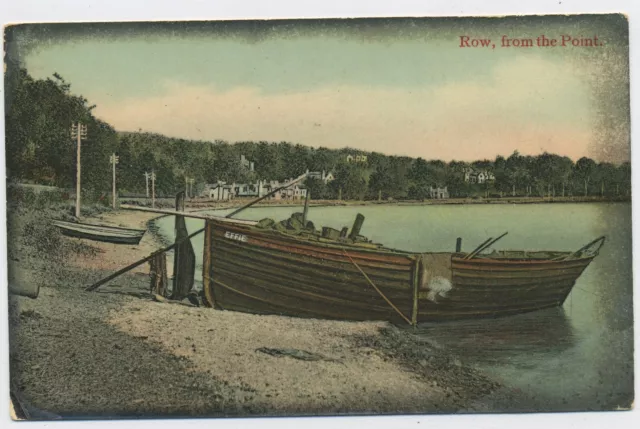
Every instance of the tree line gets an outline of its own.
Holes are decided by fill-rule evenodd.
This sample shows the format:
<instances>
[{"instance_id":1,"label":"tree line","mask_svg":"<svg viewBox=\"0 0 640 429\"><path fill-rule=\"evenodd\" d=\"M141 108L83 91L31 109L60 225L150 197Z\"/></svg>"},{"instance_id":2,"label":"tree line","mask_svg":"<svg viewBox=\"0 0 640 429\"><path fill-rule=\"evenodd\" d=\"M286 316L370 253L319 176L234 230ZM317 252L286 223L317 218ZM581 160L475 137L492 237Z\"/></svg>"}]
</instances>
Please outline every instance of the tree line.
<instances>
[{"instance_id":1,"label":"tree line","mask_svg":"<svg viewBox=\"0 0 640 429\"><path fill-rule=\"evenodd\" d=\"M110 125L96 118L92 113L94 108L85 98L71 93L71 85L56 73L48 79L34 79L23 69L13 69L6 74L7 101L6 108L6 152L8 179L72 188L75 182L76 149L70 131L72 123L80 121L88 125L88 137L82 148L82 180L84 193L98 196L110 193L111 173L108 156L114 152L121 158L117 168L119 192L125 194L144 194L146 187L144 173L156 172L156 187L158 195L172 195L185 188L185 176L194 179L196 193L206 184L224 180L228 183L250 183L260 180L284 180L298 176L307 170L332 172L336 179L326 184L320 180L308 179L306 183L313 198L362 200L375 199L429 199L431 187L447 187L451 197L547 196L586 196L629 197L631 190L631 171L629 162L619 165L582 158L575 162L569 158L547 153L536 156L527 156L514 152L511 156L471 162L431 160L369 152L348 148L339 149L315 148L287 142L247 141L232 143L221 141L194 141L144 132L118 132ZM467 169L492 172L496 180L480 184L464 181ZM347 161L347 155L367 155L366 163ZM240 164L241 154L254 163L253 171Z\"/></svg>"}]
</instances>

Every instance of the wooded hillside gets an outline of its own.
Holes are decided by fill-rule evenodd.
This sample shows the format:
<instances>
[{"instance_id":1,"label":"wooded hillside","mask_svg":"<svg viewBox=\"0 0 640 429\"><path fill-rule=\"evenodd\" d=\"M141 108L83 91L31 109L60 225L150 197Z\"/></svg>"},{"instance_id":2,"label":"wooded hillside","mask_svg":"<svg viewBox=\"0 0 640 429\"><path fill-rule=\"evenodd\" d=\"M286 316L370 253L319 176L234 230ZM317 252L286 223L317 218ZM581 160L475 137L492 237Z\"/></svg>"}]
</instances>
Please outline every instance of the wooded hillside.
<instances>
[{"instance_id":1,"label":"wooded hillside","mask_svg":"<svg viewBox=\"0 0 640 429\"><path fill-rule=\"evenodd\" d=\"M156 187L159 195L171 195L184 188L184 175L195 179L195 191L218 180L240 183L258 180L283 180L298 176L307 170L332 172L336 179L327 185L319 181L307 180L313 198L337 198L340 191L343 199L421 199L428 198L430 186L448 187L451 197L468 197L488 195L561 195L563 188L566 195L630 196L631 176L630 163L615 165L582 158L574 162L569 158L547 153L536 156L524 156L516 152L506 158L498 156L493 160L480 160L470 163L395 156L346 148L342 149L314 148L287 142L256 142L194 141L143 132L116 132L112 126L96 118L88 100L72 93L70 84L57 74L45 80L33 79L23 68L6 74L5 86L8 92L6 108L6 160L9 180L30 182L71 188L75 182L76 144L70 135L71 123L79 121L88 125L88 138L82 145L83 187L85 192L98 195L110 192L111 184L110 154L116 152L120 159L118 167L118 188L121 193L145 193L145 172L155 171L157 179ZM478 171L492 171L496 182L475 184L465 182L464 173L470 167ZM347 155L367 155L367 163L347 162ZM251 172L240 164L241 155L254 162L255 170Z\"/></svg>"}]
</instances>

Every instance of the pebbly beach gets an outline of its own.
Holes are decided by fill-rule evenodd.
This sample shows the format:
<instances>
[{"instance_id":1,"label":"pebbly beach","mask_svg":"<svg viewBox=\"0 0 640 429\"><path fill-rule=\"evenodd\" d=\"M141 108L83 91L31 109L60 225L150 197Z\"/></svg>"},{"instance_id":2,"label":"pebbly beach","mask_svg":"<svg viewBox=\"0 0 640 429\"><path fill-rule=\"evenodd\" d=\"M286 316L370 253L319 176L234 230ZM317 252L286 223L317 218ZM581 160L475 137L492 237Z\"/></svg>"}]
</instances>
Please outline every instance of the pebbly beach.
<instances>
[{"instance_id":1,"label":"pebbly beach","mask_svg":"<svg viewBox=\"0 0 640 429\"><path fill-rule=\"evenodd\" d=\"M20 398L37 416L40 411L64 417L115 417L271 415L391 414L425 412L482 412L486 398L502 394L504 386L465 364L444 348L409 329L384 322L352 322L296 318L274 315L259 315L216 310L185 302L157 302L149 287L149 264L144 264L93 292L84 292L85 286L163 246L161 238L149 231L137 246L102 243L65 237L44 222L45 213L23 207L13 207L20 216L12 216L9 228L10 272L29 273L41 289L37 299L10 295L11 381ZM114 226L151 229L158 214L109 210L89 216L86 220Z\"/></svg>"}]
</instances>

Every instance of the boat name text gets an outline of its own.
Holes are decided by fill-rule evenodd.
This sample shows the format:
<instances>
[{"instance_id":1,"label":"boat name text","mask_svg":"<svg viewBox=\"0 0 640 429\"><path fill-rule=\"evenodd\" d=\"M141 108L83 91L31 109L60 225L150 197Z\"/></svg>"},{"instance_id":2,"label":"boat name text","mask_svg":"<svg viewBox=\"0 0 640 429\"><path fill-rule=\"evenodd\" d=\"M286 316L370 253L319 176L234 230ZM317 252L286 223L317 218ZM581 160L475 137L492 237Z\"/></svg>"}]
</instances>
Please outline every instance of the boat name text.
<instances>
[{"instance_id":1,"label":"boat name text","mask_svg":"<svg viewBox=\"0 0 640 429\"><path fill-rule=\"evenodd\" d=\"M226 238L235 240L243 242L247 242L248 240L247 236L242 234L235 233L228 231L226 231L224 237Z\"/></svg>"}]
</instances>

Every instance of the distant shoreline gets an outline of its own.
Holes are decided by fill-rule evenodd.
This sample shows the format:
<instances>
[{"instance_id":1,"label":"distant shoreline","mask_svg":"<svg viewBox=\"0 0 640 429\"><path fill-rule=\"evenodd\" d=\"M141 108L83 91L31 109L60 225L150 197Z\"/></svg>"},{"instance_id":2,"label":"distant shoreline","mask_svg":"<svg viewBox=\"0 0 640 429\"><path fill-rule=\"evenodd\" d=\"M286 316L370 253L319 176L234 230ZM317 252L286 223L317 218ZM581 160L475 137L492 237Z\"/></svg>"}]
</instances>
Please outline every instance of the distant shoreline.
<instances>
[{"instance_id":1,"label":"distant shoreline","mask_svg":"<svg viewBox=\"0 0 640 429\"><path fill-rule=\"evenodd\" d=\"M631 198L623 197L617 198L603 197L508 197L501 198L460 198L425 200L385 200L381 201L373 200L310 200L309 205L315 207L348 206L374 206L378 205L407 206L448 205L471 205L494 204L541 204L574 203L601 203L630 202ZM218 209L225 209L236 208L251 201L251 199L237 199L222 202L195 199L186 201L186 207L193 210ZM270 200L257 203L254 207L296 207L304 205L304 200L293 201L289 200ZM139 201L137 204L146 205L144 201Z\"/></svg>"}]
</instances>

